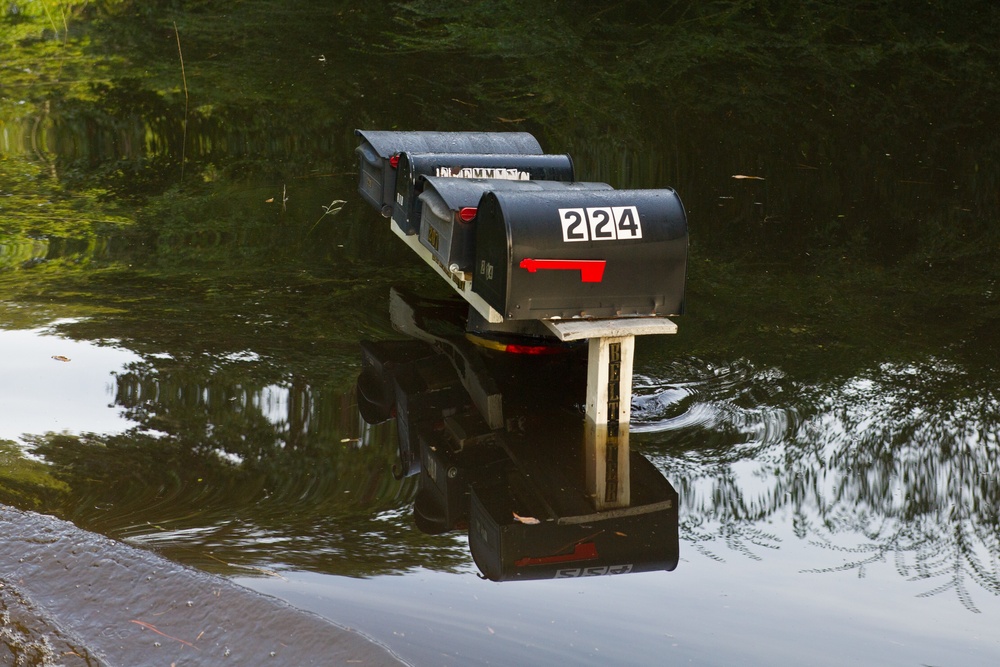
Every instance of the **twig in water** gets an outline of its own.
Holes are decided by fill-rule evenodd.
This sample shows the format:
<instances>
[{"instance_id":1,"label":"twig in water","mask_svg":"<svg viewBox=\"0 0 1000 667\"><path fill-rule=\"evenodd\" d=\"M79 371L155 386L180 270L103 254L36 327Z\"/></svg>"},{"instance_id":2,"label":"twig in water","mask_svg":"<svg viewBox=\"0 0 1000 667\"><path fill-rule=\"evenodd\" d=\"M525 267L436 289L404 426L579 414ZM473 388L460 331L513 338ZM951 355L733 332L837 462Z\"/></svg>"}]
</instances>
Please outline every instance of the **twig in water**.
<instances>
[{"instance_id":1,"label":"twig in water","mask_svg":"<svg viewBox=\"0 0 1000 667\"><path fill-rule=\"evenodd\" d=\"M167 634L161 631L151 624L137 620L131 620L130 622L150 630L155 633L169 639L179 642L196 650L201 650L191 643L173 636Z\"/></svg>"},{"instance_id":2,"label":"twig in water","mask_svg":"<svg viewBox=\"0 0 1000 667\"><path fill-rule=\"evenodd\" d=\"M307 235L328 215L333 216L340 212L347 200L333 200L331 204L322 206L324 212L307 233Z\"/></svg>"},{"instance_id":3,"label":"twig in water","mask_svg":"<svg viewBox=\"0 0 1000 667\"><path fill-rule=\"evenodd\" d=\"M189 96L186 81L186 76L178 29L175 20L173 23L177 43L182 75L182 80L185 98L185 113L183 122L182 141L181 179L183 179L186 159L186 137L188 121L189 107Z\"/></svg>"}]
</instances>

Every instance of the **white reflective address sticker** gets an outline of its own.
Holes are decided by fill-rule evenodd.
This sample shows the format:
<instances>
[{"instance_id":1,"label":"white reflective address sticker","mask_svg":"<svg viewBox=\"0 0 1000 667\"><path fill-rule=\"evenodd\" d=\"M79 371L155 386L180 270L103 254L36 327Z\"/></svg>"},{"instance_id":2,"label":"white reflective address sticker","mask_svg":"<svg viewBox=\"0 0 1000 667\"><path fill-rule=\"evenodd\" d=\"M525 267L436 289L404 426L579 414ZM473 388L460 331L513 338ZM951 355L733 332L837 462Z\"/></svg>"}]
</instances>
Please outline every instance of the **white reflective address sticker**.
<instances>
[{"instance_id":1,"label":"white reflective address sticker","mask_svg":"<svg viewBox=\"0 0 1000 667\"><path fill-rule=\"evenodd\" d=\"M642 229L637 207L633 206L614 207L570 208L558 209L563 235L564 242L616 240L633 240L642 238Z\"/></svg>"},{"instance_id":2,"label":"white reflective address sticker","mask_svg":"<svg viewBox=\"0 0 1000 667\"><path fill-rule=\"evenodd\" d=\"M562 226L564 242L589 241L590 239L584 209L580 208L573 208L571 209L559 209L558 211Z\"/></svg>"}]
</instances>

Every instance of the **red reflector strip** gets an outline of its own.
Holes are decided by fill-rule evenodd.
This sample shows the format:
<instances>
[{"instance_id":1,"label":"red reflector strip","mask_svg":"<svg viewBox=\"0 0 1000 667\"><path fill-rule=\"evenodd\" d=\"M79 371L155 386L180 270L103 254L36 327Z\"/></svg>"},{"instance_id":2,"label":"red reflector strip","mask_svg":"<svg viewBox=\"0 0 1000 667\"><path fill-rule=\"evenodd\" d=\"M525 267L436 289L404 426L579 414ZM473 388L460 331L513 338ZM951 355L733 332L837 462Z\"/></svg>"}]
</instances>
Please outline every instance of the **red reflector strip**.
<instances>
[{"instance_id":1,"label":"red reflector strip","mask_svg":"<svg viewBox=\"0 0 1000 667\"><path fill-rule=\"evenodd\" d=\"M477 213L477 207L462 207L458 212L459 219L464 222L470 222L476 217Z\"/></svg>"},{"instance_id":2,"label":"red reflector strip","mask_svg":"<svg viewBox=\"0 0 1000 667\"><path fill-rule=\"evenodd\" d=\"M562 351L561 347L553 346L519 345L517 344L509 344L504 347L504 351L508 353L518 354L533 355L555 354Z\"/></svg>"},{"instance_id":3,"label":"red reflector strip","mask_svg":"<svg viewBox=\"0 0 1000 667\"><path fill-rule=\"evenodd\" d=\"M577 544L573 552L569 554L556 555L543 557L528 557L517 560L514 564L516 567L571 562L585 560L597 559L598 555L595 542Z\"/></svg>"},{"instance_id":4,"label":"red reflector strip","mask_svg":"<svg viewBox=\"0 0 1000 667\"><path fill-rule=\"evenodd\" d=\"M478 345L489 349L507 353L533 355L556 354L563 352L567 349L562 344L542 345L510 344L494 340L487 339L467 332L466 338Z\"/></svg>"},{"instance_id":5,"label":"red reflector strip","mask_svg":"<svg viewBox=\"0 0 1000 667\"><path fill-rule=\"evenodd\" d=\"M606 265L606 260L572 260L538 259L525 258L521 261L519 266L534 274L538 269L561 270L580 270L582 282L602 282L604 270Z\"/></svg>"}]
</instances>

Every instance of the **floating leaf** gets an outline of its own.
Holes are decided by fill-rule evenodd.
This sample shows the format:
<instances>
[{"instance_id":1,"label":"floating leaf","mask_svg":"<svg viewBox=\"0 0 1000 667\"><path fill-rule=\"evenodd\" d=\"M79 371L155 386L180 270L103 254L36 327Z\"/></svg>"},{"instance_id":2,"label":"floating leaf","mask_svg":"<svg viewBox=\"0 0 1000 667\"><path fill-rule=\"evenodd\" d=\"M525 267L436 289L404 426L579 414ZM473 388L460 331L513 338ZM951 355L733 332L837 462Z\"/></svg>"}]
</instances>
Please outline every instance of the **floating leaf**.
<instances>
[{"instance_id":1,"label":"floating leaf","mask_svg":"<svg viewBox=\"0 0 1000 667\"><path fill-rule=\"evenodd\" d=\"M62 355L53 355L51 358L58 361L63 362L69 362L72 360L71 359Z\"/></svg>"},{"instance_id":2,"label":"floating leaf","mask_svg":"<svg viewBox=\"0 0 1000 667\"><path fill-rule=\"evenodd\" d=\"M763 177L747 175L741 175L733 175L732 178L735 179L760 180L765 180Z\"/></svg>"},{"instance_id":3,"label":"floating leaf","mask_svg":"<svg viewBox=\"0 0 1000 667\"><path fill-rule=\"evenodd\" d=\"M512 513L514 520L527 525L535 525L540 523L539 519L532 517L522 517L516 513Z\"/></svg>"},{"instance_id":4,"label":"floating leaf","mask_svg":"<svg viewBox=\"0 0 1000 667\"><path fill-rule=\"evenodd\" d=\"M266 200L265 199L265 203L273 203L274 201L274 197L272 197Z\"/></svg>"}]
</instances>

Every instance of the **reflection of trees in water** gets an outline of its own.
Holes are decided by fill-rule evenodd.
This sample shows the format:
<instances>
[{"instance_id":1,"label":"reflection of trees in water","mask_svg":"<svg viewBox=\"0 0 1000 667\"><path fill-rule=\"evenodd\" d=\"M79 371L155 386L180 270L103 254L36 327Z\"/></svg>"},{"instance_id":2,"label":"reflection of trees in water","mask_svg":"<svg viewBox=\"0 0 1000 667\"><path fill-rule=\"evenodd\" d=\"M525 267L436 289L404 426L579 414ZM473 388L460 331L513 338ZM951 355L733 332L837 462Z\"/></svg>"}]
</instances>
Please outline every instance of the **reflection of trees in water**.
<instances>
[{"instance_id":1,"label":"reflection of trees in water","mask_svg":"<svg viewBox=\"0 0 1000 667\"><path fill-rule=\"evenodd\" d=\"M447 570L464 566L469 557L463 543L448 536L426 536L413 527L409 509L415 487L411 480L397 480L390 474L396 451L395 431L389 426L362 429L352 394L294 379L269 383L255 375L254 362L234 363L202 373L161 360L162 367L139 363L117 377L116 403L140 426L118 436L43 435L30 438L32 453L45 461L58 485L58 494L34 485L38 507L89 529L150 547L174 559L212 570L243 573L292 567L356 576L398 572L418 566Z\"/></svg>"},{"instance_id":2,"label":"reflection of trees in water","mask_svg":"<svg viewBox=\"0 0 1000 667\"><path fill-rule=\"evenodd\" d=\"M733 401L711 388L719 379L710 369L704 376L706 406L700 404L698 383L689 384L687 413L716 415L700 424L685 424L682 413L664 418L678 422L682 445L674 445L674 432L640 409L639 431L668 431L671 443L658 462L679 489L682 511L682 534L697 549L717 558L713 543L754 558L761 548L778 548L781 538L768 534L764 525L776 514L791 514L794 535L845 557L840 565L809 570L813 572L856 570L861 577L872 564L891 562L902 576L933 585L921 595L934 595L953 590L965 606L974 611L973 586L1000 596L1000 526L997 511L1000 506L1000 400L986 368L982 376L933 359L916 365L885 365L835 386L797 387L794 392L773 392L794 403L773 410L797 410L803 419L786 438L760 440L766 428L750 426L754 413L759 419L768 412L739 407L739 387L732 389ZM732 432L741 434L727 455L714 445L699 449L688 431L714 430L719 414ZM748 380L768 385L767 374L746 372ZM649 388L639 403L654 401L657 393ZM772 390L781 382L778 375L771 375ZM677 396L676 386L663 391ZM669 406L660 414L671 415Z\"/></svg>"},{"instance_id":3,"label":"reflection of trees in water","mask_svg":"<svg viewBox=\"0 0 1000 667\"><path fill-rule=\"evenodd\" d=\"M967 608L975 609L968 586L971 582L994 594L1000 594L1000 570L997 559L1000 547L998 456L1000 452L1000 398L992 384L947 364L932 360L924 364L899 367L886 364L868 377L855 378L820 405L838 421L824 428L817 424L802 434L827 452L827 469L840 477L826 495L830 509L822 515L831 533L850 531L867 537L867 543L851 549L854 558L837 569L856 569L861 576L866 565L893 557L898 572L914 580L945 581L923 594L935 594L953 589Z\"/></svg>"},{"instance_id":4,"label":"reflection of trees in water","mask_svg":"<svg viewBox=\"0 0 1000 667\"><path fill-rule=\"evenodd\" d=\"M851 547L838 546L827 540L819 540L816 544L844 555L845 562L837 566L805 570L814 573L856 571L859 577L865 577L868 566L892 562L897 572L911 581L941 582L917 596L927 597L953 590L963 605L970 610L978 613L970 583L996 595L1000 595L1000 580L996 557L1000 544L995 526L985 525L963 512L954 512L945 517L934 515L920 516L901 526L897 521L872 523L869 517L854 517L853 522L837 529L865 535L867 543Z\"/></svg>"},{"instance_id":5,"label":"reflection of trees in water","mask_svg":"<svg viewBox=\"0 0 1000 667\"><path fill-rule=\"evenodd\" d=\"M39 509L57 501L70 488L64 483L57 479L52 473L51 469L42 462L24 457L24 453L18 444L11 441L0 440L0 503L15 505L27 509Z\"/></svg>"}]
</instances>

